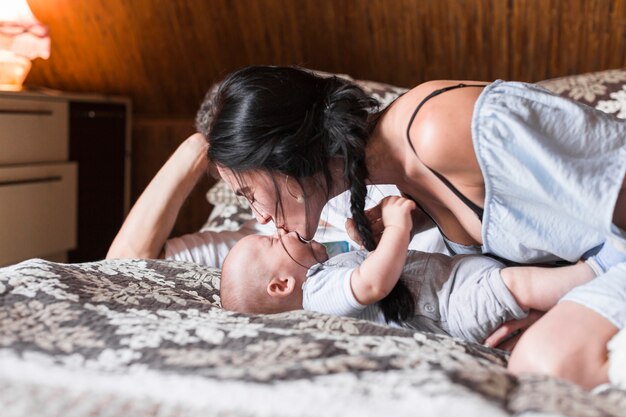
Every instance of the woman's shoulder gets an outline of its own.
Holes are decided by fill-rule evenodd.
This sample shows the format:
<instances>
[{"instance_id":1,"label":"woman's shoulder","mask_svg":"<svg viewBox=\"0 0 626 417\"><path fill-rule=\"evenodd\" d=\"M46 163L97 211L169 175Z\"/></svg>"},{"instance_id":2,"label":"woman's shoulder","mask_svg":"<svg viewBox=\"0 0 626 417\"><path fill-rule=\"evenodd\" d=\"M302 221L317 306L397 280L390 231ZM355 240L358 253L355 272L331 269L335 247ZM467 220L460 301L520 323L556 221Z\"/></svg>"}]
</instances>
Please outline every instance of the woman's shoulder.
<instances>
[{"instance_id":1,"label":"woman's shoulder","mask_svg":"<svg viewBox=\"0 0 626 417\"><path fill-rule=\"evenodd\" d=\"M443 117L449 114L451 109L455 108L462 111L472 111L475 102L482 89L488 83L481 81L453 80L432 80L420 84L408 91L396 100L387 111L389 117L395 120L406 119L407 128L410 122L412 127L417 120L430 122L437 120L438 116ZM414 116L415 120L411 120Z\"/></svg>"},{"instance_id":2,"label":"woman's shoulder","mask_svg":"<svg viewBox=\"0 0 626 417\"><path fill-rule=\"evenodd\" d=\"M431 168L446 171L451 167L462 168L464 156L469 152L473 152L473 146L471 142L471 122L474 105L482 90L479 86L486 85L486 82L474 81L435 80L423 83L410 90L396 102L390 112L390 116L397 128L401 130L422 162ZM459 87L464 85L469 87Z\"/></svg>"}]
</instances>

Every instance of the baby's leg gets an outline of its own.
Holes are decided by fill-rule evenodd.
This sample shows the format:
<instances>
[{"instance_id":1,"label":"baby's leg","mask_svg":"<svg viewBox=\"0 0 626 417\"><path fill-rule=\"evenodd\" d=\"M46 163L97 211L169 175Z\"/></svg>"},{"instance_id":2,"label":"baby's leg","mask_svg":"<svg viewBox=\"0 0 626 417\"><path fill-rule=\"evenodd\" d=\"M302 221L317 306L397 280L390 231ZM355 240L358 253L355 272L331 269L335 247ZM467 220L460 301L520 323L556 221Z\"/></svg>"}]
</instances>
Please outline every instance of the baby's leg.
<instances>
[{"instance_id":1,"label":"baby's leg","mask_svg":"<svg viewBox=\"0 0 626 417\"><path fill-rule=\"evenodd\" d=\"M519 320L526 317L527 313L518 304L501 277L500 273L502 264L488 257L474 256L455 259L461 259L454 271L454 275L450 276L438 294L442 316L445 320L447 333L476 343L482 343L485 339L506 322L513 319Z\"/></svg>"}]
</instances>

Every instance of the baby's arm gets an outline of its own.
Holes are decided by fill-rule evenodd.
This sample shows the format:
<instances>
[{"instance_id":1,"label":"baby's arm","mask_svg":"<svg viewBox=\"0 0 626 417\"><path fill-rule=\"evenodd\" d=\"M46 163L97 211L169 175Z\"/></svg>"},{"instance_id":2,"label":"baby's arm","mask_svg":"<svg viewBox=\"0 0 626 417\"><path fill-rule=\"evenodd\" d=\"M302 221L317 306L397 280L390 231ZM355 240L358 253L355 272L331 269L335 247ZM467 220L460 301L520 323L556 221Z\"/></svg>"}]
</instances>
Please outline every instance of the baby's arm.
<instances>
[{"instance_id":1,"label":"baby's arm","mask_svg":"<svg viewBox=\"0 0 626 417\"><path fill-rule=\"evenodd\" d=\"M573 288L589 281L595 277L593 270L585 263L581 262L574 265L555 268L526 266L504 268L500 271L503 281L522 309L533 309L543 311L547 311L557 303L559 299Z\"/></svg>"},{"instance_id":2,"label":"baby's arm","mask_svg":"<svg viewBox=\"0 0 626 417\"><path fill-rule=\"evenodd\" d=\"M401 197L391 196L382 200L382 218L384 229L376 250L370 253L362 264L353 271L350 280L351 288L355 297L359 303L366 305L372 304L381 300L391 292L401 275L406 259L412 224L411 213L415 208L415 202Z\"/></svg>"}]
</instances>

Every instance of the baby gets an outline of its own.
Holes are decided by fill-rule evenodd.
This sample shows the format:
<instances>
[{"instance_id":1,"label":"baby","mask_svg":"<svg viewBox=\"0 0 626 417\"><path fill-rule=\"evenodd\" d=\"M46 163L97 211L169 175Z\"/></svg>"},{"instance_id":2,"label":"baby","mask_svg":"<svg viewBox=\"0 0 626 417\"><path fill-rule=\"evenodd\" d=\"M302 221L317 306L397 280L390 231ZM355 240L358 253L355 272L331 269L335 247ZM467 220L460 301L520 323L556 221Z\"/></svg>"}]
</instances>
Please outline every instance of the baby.
<instances>
[{"instance_id":1,"label":"baby","mask_svg":"<svg viewBox=\"0 0 626 417\"><path fill-rule=\"evenodd\" d=\"M411 213L416 203L401 197L387 197L382 202L382 218L384 230L376 250L371 252L361 251L345 253L329 259L324 246L314 241L305 245L294 232L278 236L247 236L236 244L224 261L220 293L224 309L241 312L267 314L303 309L336 315L353 317L383 323L387 322L378 303L390 293L401 277L415 298L415 311L412 317L395 325L434 332L442 332L474 342L481 343L505 322L526 317L530 309L545 311L554 306L563 295L573 288L596 277L594 271L587 263L555 268L531 267L508 267L491 257L474 255L461 255L451 256L407 250L412 225Z\"/></svg>"}]
</instances>

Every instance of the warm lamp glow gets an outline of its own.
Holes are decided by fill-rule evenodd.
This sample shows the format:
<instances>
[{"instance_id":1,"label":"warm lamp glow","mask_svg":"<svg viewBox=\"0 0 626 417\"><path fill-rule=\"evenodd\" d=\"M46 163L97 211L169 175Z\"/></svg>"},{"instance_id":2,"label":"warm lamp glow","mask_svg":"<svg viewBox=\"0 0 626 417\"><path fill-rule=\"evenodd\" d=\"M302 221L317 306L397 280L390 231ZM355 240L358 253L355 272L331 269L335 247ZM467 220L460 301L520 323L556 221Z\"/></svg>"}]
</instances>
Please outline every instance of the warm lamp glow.
<instances>
[{"instance_id":1,"label":"warm lamp glow","mask_svg":"<svg viewBox=\"0 0 626 417\"><path fill-rule=\"evenodd\" d=\"M23 81L26 77L31 66L30 60L40 57L44 59L48 59L50 52L50 40L47 27L41 24L34 16L26 0L0 0L0 90L21 90Z\"/></svg>"}]
</instances>

